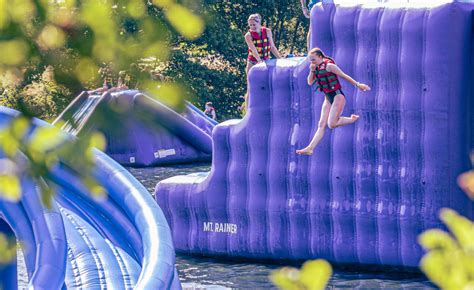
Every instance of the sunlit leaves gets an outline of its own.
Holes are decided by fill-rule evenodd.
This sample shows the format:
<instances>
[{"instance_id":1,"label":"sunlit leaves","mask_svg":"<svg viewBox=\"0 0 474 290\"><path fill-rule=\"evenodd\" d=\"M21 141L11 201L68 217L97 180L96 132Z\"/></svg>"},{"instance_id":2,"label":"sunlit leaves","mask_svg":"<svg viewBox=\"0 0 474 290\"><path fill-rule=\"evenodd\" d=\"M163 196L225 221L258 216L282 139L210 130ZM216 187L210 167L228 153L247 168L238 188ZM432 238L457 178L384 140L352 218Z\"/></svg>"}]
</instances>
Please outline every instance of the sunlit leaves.
<instances>
[{"instance_id":1,"label":"sunlit leaves","mask_svg":"<svg viewBox=\"0 0 474 290\"><path fill-rule=\"evenodd\" d=\"M314 290L325 289L326 286L332 274L332 267L327 261L319 259L310 261L303 264L301 270L291 267L285 267L272 272L270 277L273 283L281 289L288 290Z\"/></svg>"},{"instance_id":2,"label":"sunlit leaves","mask_svg":"<svg viewBox=\"0 0 474 290\"><path fill-rule=\"evenodd\" d=\"M8 158L0 159L0 197L16 202L21 196L21 186L18 179L23 175L28 176L34 180L41 192L41 198L44 205L50 207L54 193L52 171L59 163L65 164L75 172L85 186L93 196L105 196L106 190L93 178L93 170L95 163L93 152L94 148L104 149L106 144L105 137L100 133L89 134L80 139L72 139L55 127L32 127L30 120L20 116L16 118L7 126L0 131L0 148Z\"/></svg>"},{"instance_id":3,"label":"sunlit leaves","mask_svg":"<svg viewBox=\"0 0 474 290\"><path fill-rule=\"evenodd\" d=\"M447 226L451 233L450 234L438 229L434 229L426 231L419 236L419 243L428 251L422 259L420 263L420 267L430 280L443 289L474 289L474 223L450 209L442 209L440 213L440 218Z\"/></svg>"},{"instance_id":4,"label":"sunlit leaves","mask_svg":"<svg viewBox=\"0 0 474 290\"><path fill-rule=\"evenodd\" d=\"M0 0L0 32L4 39L0 38L0 72L18 67L35 63L47 63L53 65L59 80L64 84L74 82L74 86L87 86L92 83L99 83L96 72L98 68L113 63L111 67L113 76L122 70L130 70L131 63L139 63L143 58L152 57L165 62L169 56L168 32L162 20L149 11L156 9L150 2L139 0L123 0L119 1L107 0L86 0L82 1L72 0L55 1L51 0L34 1L30 0ZM175 1L155 1L154 5L163 10L172 25L187 38L194 39L203 32L203 21L196 15ZM147 75L139 74L132 77L139 79Z\"/></svg>"},{"instance_id":5,"label":"sunlit leaves","mask_svg":"<svg viewBox=\"0 0 474 290\"><path fill-rule=\"evenodd\" d=\"M2 158L0 161L0 199L4 199L10 201L15 202L19 200L21 196L21 186L18 178L16 174L17 174L18 170L15 163L13 163L10 159L6 158Z\"/></svg>"},{"instance_id":6,"label":"sunlit leaves","mask_svg":"<svg viewBox=\"0 0 474 290\"><path fill-rule=\"evenodd\" d=\"M56 49L61 47L65 44L66 36L63 30L53 25L48 25L43 28L38 38L38 45L44 50L52 49Z\"/></svg>"},{"instance_id":7,"label":"sunlit leaves","mask_svg":"<svg viewBox=\"0 0 474 290\"><path fill-rule=\"evenodd\" d=\"M183 96L184 92L180 86L176 84L173 84L155 81L149 81L144 84L146 91L150 93L150 95L156 98L160 101L173 108L178 108L182 103Z\"/></svg>"},{"instance_id":8,"label":"sunlit leaves","mask_svg":"<svg viewBox=\"0 0 474 290\"><path fill-rule=\"evenodd\" d=\"M16 240L9 240L4 234L0 234L0 264L4 264L9 262L13 260L16 256L17 248Z\"/></svg>"},{"instance_id":9,"label":"sunlit leaves","mask_svg":"<svg viewBox=\"0 0 474 290\"><path fill-rule=\"evenodd\" d=\"M195 39L201 35L204 29L204 24L201 18L200 18L182 6L177 4L169 6L165 11L167 19L175 28L180 34L189 39Z\"/></svg>"},{"instance_id":10,"label":"sunlit leaves","mask_svg":"<svg viewBox=\"0 0 474 290\"><path fill-rule=\"evenodd\" d=\"M24 40L18 39L0 42L0 67L3 65L11 66L20 65L25 63L28 50L28 46Z\"/></svg>"},{"instance_id":11,"label":"sunlit leaves","mask_svg":"<svg viewBox=\"0 0 474 290\"><path fill-rule=\"evenodd\" d=\"M0 0L0 29L2 29L6 26L9 21L9 14L7 10L7 0Z\"/></svg>"},{"instance_id":12,"label":"sunlit leaves","mask_svg":"<svg viewBox=\"0 0 474 290\"><path fill-rule=\"evenodd\" d=\"M30 22L33 16L36 12L35 6L32 1L28 0L3 0L8 3L6 5L6 10L10 19L15 22L23 24Z\"/></svg>"},{"instance_id":13,"label":"sunlit leaves","mask_svg":"<svg viewBox=\"0 0 474 290\"><path fill-rule=\"evenodd\" d=\"M74 70L76 75L81 82L85 83L90 80L98 78L98 67L94 61L92 59L88 58L81 58L76 65Z\"/></svg>"},{"instance_id":14,"label":"sunlit leaves","mask_svg":"<svg viewBox=\"0 0 474 290\"><path fill-rule=\"evenodd\" d=\"M127 6L127 10L130 16L134 18L141 18L144 16L146 7L143 0L130 0Z\"/></svg>"}]
</instances>

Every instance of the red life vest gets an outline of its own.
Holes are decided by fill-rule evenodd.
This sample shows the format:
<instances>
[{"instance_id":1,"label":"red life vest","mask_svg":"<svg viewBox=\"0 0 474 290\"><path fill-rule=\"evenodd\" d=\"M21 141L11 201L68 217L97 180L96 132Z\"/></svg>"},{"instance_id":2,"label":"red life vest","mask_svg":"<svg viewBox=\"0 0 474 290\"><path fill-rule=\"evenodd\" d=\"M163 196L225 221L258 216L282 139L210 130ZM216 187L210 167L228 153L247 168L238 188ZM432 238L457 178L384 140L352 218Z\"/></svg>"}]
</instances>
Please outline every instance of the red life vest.
<instances>
[{"instance_id":1,"label":"red life vest","mask_svg":"<svg viewBox=\"0 0 474 290\"><path fill-rule=\"evenodd\" d=\"M327 63L335 64L334 60L327 58L325 58L322 63L318 65L315 71L313 71L314 78L314 82L316 82L318 86L320 91L327 93L333 92L341 89L341 85L336 74L333 73L326 70Z\"/></svg>"},{"instance_id":2,"label":"red life vest","mask_svg":"<svg viewBox=\"0 0 474 290\"><path fill-rule=\"evenodd\" d=\"M262 26L261 30L261 34L258 34L260 33L249 30L253 42L261 59L264 60L270 59L270 52L271 48L269 40L267 34L267 28ZM257 60L253 55L249 47L248 52L248 60L252 62L257 62Z\"/></svg>"}]
</instances>

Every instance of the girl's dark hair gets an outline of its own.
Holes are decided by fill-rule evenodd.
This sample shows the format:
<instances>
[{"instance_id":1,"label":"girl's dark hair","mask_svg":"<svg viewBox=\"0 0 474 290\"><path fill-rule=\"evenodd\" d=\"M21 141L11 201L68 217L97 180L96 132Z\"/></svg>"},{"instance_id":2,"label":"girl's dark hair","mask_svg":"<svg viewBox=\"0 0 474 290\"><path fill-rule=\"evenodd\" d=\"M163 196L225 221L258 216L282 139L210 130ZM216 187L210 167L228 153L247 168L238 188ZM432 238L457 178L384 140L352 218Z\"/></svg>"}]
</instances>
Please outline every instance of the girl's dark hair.
<instances>
[{"instance_id":1,"label":"girl's dark hair","mask_svg":"<svg viewBox=\"0 0 474 290\"><path fill-rule=\"evenodd\" d=\"M335 63L334 59L333 59L330 57L325 55L323 51L320 48L316 47L312 49L311 49L309 53L310 54L315 54L323 58L329 59Z\"/></svg>"}]
</instances>

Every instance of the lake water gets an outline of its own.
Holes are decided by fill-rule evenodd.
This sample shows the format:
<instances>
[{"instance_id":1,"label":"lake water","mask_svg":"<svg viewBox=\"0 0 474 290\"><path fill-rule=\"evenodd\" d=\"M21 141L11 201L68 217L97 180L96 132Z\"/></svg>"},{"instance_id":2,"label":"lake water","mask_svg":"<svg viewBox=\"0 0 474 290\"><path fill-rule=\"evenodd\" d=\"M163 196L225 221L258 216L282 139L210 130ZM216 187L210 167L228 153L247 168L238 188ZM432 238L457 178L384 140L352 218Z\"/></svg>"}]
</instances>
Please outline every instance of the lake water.
<instances>
[{"instance_id":1,"label":"lake water","mask_svg":"<svg viewBox=\"0 0 474 290\"><path fill-rule=\"evenodd\" d=\"M270 281L268 277L271 271L285 265L268 264L249 262L239 262L203 257L189 256L177 254L176 263L183 289L193 290L202 289L277 289ZM346 268L344 269L335 269L328 285L327 289L437 289L419 273L407 273L393 270L385 271L364 271ZM210 170L210 164L197 164L192 165L178 165L166 167L146 168L126 168L153 194L157 182L173 176ZM19 253L18 262L19 289L26 289L28 281L24 262L21 253Z\"/></svg>"}]
</instances>

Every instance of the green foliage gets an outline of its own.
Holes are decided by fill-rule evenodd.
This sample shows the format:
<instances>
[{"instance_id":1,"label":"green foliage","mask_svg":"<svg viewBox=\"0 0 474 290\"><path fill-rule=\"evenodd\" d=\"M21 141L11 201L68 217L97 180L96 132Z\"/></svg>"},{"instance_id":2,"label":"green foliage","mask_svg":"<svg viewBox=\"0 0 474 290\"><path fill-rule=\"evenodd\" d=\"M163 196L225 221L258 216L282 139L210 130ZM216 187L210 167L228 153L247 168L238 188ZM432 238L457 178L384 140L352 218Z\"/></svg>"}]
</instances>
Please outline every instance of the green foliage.
<instances>
[{"instance_id":1,"label":"green foliage","mask_svg":"<svg viewBox=\"0 0 474 290\"><path fill-rule=\"evenodd\" d=\"M319 259L319 260L306 261L300 270L292 267L286 267L273 271L270 277L273 283L281 289L288 290L315 290L324 289L328 282L332 274L332 267L327 261Z\"/></svg>"},{"instance_id":2,"label":"green foliage","mask_svg":"<svg viewBox=\"0 0 474 290\"><path fill-rule=\"evenodd\" d=\"M244 40L244 35L247 30L247 17L252 13L259 12L263 17L264 24L272 29L276 45L283 54L290 53L301 54L306 52L306 35L309 22L303 15L298 1L291 0L275 1L254 1L206 0L199 4L194 4L193 9L200 11L206 23L206 29L201 37L193 41L187 41L179 37L171 37L170 43L174 49L174 53L166 64L158 70L169 79L175 79L187 86L186 97L202 109L207 101L211 101L216 109L219 121L240 116L241 97L245 94L247 82L245 72L247 53L247 46ZM164 17L157 13L156 18Z\"/></svg>"},{"instance_id":3,"label":"green foliage","mask_svg":"<svg viewBox=\"0 0 474 290\"><path fill-rule=\"evenodd\" d=\"M104 195L105 191L91 176L92 169L95 163L92 152L93 148L103 149L105 143L104 138L101 134L95 133L80 139L72 139L65 134L61 134L60 130L55 127L42 127L36 128L31 136L27 138L27 133L31 131L31 120L23 116L14 119L10 125L0 131L0 149L5 153L5 158L0 159L0 197L12 201L18 201L21 197L21 189L20 176L25 174L31 177L38 184L42 194L42 202L50 208L54 192L53 190L55 181L51 176L51 170L61 162L75 171L92 194L99 197Z\"/></svg>"},{"instance_id":4,"label":"green foliage","mask_svg":"<svg viewBox=\"0 0 474 290\"><path fill-rule=\"evenodd\" d=\"M0 235L0 266L9 262L15 258L16 257L17 247L16 240L9 240L5 235L1 234Z\"/></svg>"},{"instance_id":5,"label":"green foliage","mask_svg":"<svg viewBox=\"0 0 474 290\"><path fill-rule=\"evenodd\" d=\"M419 242L427 252L420 262L420 268L426 274L429 279L442 289L474 289L474 223L450 209L442 209L440 213L440 217L451 233L436 229L427 230L419 236Z\"/></svg>"},{"instance_id":6,"label":"green foliage","mask_svg":"<svg viewBox=\"0 0 474 290\"><path fill-rule=\"evenodd\" d=\"M49 118L57 115L71 99L71 93L59 85L66 85L74 94L88 86L101 84L99 68L106 66L112 71L112 75L117 76L120 71L128 71L132 78L137 80L134 84L145 84L139 80L146 76L131 67L144 59L151 58L164 63L169 57L169 26L180 33L185 39L196 39L204 29L204 24L200 17L176 1L155 0L151 3L143 0L60 0L46 0L42 1L26 0L0 0L0 72L0 76L14 76L18 80L14 86L1 82L2 92L9 86L8 97L2 97L2 104L18 109L18 98L37 116ZM34 75L38 75L38 68L51 65L54 69L54 83L36 82ZM160 11L163 18L155 17L154 11ZM172 103L178 103L182 101L180 97ZM162 99L168 97L161 94Z\"/></svg>"},{"instance_id":7,"label":"green foliage","mask_svg":"<svg viewBox=\"0 0 474 290\"><path fill-rule=\"evenodd\" d=\"M31 82L23 87L15 85L15 81L10 79L6 76L0 79L0 83L4 84L2 92L0 95L0 105L6 106L18 109L22 105L34 116L44 119L54 119L68 104L71 100L72 94L66 87L57 83L54 79L54 74L52 66L48 66L42 73L38 73L36 77L30 76ZM18 104L20 99L22 104Z\"/></svg>"}]
</instances>

